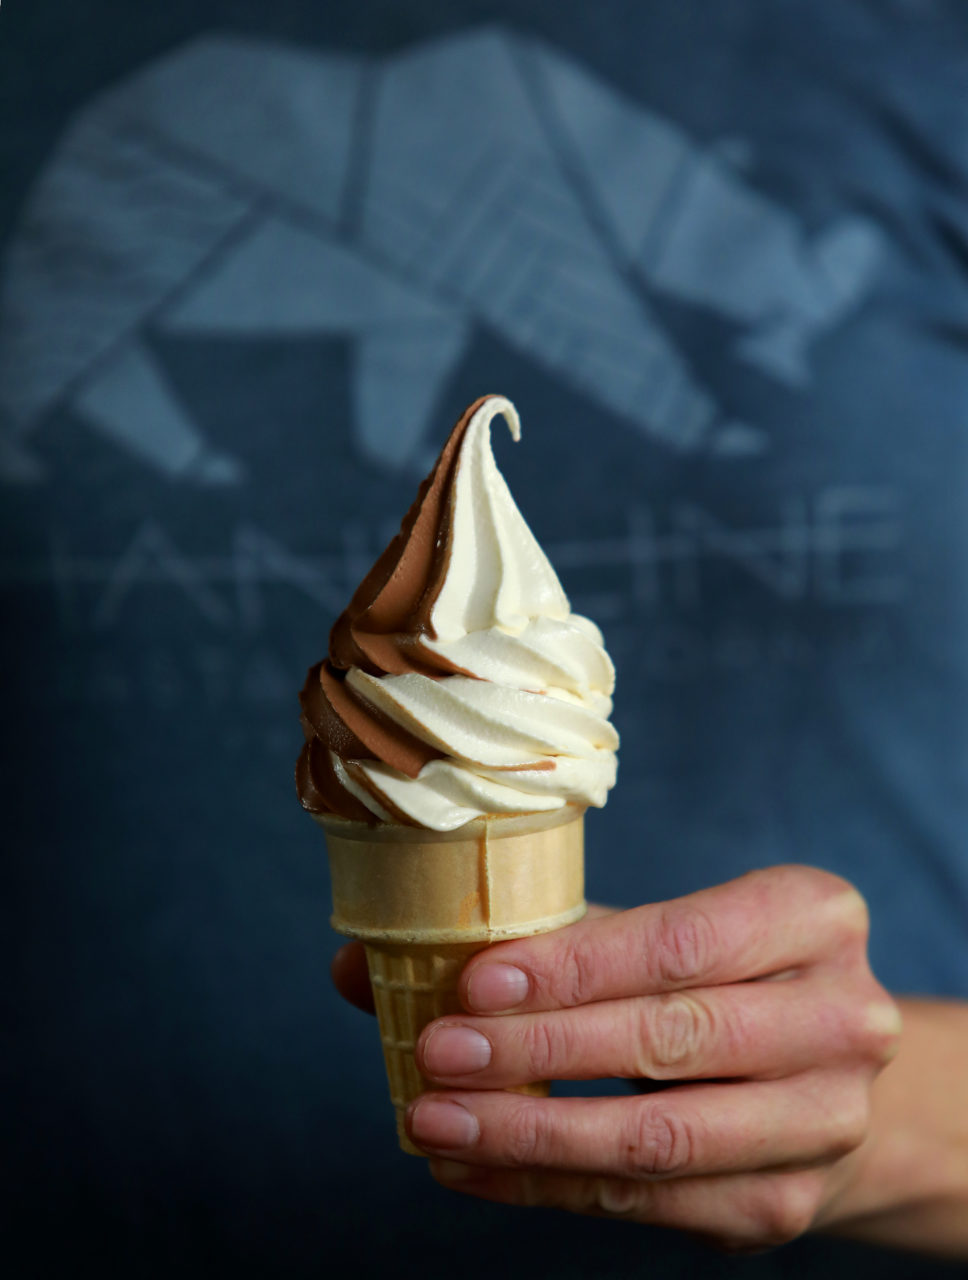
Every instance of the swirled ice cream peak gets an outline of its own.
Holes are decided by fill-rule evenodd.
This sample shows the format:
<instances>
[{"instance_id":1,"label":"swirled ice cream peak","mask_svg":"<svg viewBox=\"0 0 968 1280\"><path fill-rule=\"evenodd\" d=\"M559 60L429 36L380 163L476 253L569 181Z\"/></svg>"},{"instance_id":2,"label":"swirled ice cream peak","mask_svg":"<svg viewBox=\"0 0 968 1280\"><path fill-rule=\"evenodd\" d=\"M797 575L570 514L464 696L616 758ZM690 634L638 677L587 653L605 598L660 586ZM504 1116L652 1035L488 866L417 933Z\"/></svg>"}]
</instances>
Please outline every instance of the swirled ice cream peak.
<instances>
[{"instance_id":1,"label":"swirled ice cream peak","mask_svg":"<svg viewBox=\"0 0 968 1280\"><path fill-rule=\"evenodd\" d=\"M615 779L617 736L608 720L615 674L595 624L572 612L556 575L516 505L491 453L490 425L497 414L505 417L515 440L521 435L518 415L509 400L494 395L475 402L458 421L395 538L369 571L330 635L330 657L310 670L301 697L306 742L296 770L301 802L313 812L450 830L480 815L553 809L568 803L601 805Z\"/></svg>"},{"instance_id":2,"label":"swirled ice cream peak","mask_svg":"<svg viewBox=\"0 0 968 1280\"><path fill-rule=\"evenodd\" d=\"M512 403L497 396L485 400L472 416L464 436L453 486L449 544L445 575L430 614L431 628L439 643L446 644L469 634L486 632L495 628L518 633L535 617L567 618L570 605L548 560L517 507L496 464L491 447L490 424L497 415L504 414L515 442L520 439L520 421Z\"/></svg>"}]
</instances>

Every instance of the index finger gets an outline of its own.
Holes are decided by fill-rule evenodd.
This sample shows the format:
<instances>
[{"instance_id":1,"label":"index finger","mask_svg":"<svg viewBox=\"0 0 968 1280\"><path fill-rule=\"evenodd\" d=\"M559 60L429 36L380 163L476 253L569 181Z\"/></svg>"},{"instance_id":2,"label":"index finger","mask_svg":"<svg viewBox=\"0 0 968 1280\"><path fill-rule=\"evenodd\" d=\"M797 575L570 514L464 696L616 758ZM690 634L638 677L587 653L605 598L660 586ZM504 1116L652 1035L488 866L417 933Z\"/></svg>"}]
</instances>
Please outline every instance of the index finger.
<instances>
[{"instance_id":1,"label":"index finger","mask_svg":"<svg viewBox=\"0 0 968 1280\"><path fill-rule=\"evenodd\" d=\"M496 944L471 959L463 971L459 991L464 1008L476 1013L529 1012L565 1008L593 1002L754 979L808 966L830 953L837 941L866 941L867 913L861 894L843 879L816 868L790 865L751 872L735 880L684 897L602 917L586 919L559 931Z\"/></svg>"}]
</instances>

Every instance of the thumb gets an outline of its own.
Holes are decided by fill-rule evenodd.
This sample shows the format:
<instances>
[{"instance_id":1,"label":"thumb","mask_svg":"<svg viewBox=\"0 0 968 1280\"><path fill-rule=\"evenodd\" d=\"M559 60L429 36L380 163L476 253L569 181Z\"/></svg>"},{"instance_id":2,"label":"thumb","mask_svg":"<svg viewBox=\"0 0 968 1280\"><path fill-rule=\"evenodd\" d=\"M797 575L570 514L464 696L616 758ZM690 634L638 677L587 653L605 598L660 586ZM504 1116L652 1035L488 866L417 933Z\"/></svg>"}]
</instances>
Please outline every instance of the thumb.
<instances>
[{"instance_id":1,"label":"thumb","mask_svg":"<svg viewBox=\"0 0 968 1280\"><path fill-rule=\"evenodd\" d=\"M351 1004L364 1011L372 1014L375 1010L364 947L362 943L355 941L342 946L336 953L331 961L331 977L338 993Z\"/></svg>"}]
</instances>

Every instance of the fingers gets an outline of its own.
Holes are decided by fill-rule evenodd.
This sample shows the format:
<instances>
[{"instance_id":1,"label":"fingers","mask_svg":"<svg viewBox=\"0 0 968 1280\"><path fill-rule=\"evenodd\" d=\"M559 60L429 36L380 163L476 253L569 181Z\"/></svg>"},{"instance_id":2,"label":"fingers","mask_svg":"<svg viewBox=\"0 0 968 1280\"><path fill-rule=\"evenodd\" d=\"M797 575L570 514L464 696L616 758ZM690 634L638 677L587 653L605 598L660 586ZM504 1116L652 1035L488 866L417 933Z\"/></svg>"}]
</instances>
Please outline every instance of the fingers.
<instances>
[{"instance_id":1,"label":"fingers","mask_svg":"<svg viewBox=\"0 0 968 1280\"><path fill-rule=\"evenodd\" d=\"M351 942L340 948L331 960L331 977L338 992L346 1000L367 1013L374 1014L375 1008L363 943ZM588 908L588 918L600 918L615 914L615 908L589 903Z\"/></svg>"},{"instance_id":2,"label":"fingers","mask_svg":"<svg viewBox=\"0 0 968 1280\"><path fill-rule=\"evenodd\" d=\"M637 1179L691 1178L812 1164L836 1159L855 1149L866 1135L869 1108L866 1082L849 1076L832 1082L823 1073L777 1082L685 1085L636 1098L536 1098L500 1091L422 1095L408 1110L407 1127L413 1141L426 1151L472 1164L550 1170Z\"/></svg>"},{"instance_id":3,"label":"fingers","mask_svg":"<svg viewBox=\"0 0 968 1280\"><path fill-rule=\"evenodd\" d=\"M781 983L748 983L591 1004L579 1008L496 1018L449 1016L432 1023L423 1031L416 1048L418 1068L428 1080L449 1088L502 1089L538 1080L622 1077L662 1080L733 1078L773 1079L796 1074L822 1062L826 1067L848 1062L882 1066L890 1055L897 1032L892 1003L871 991L868 1002L858 1001L853 991L800 977Z\"/></svg>"},{"instance_id":4,"label":"fingers","mask_svg":"<svg viewBox=\"0 0 968 1280\"><path fill-rule=\"evenodd\" d=\"M331 978L339 994L350 1003L367 1013L375 1014L375 1006L369 978L364 946L361 942L354 941L344 945L336 952L331 961ZM588 919L600 918L615 914L617 909L590 903L588 907Z\"/></svg>"},{"instance_id":5,"label":"fingers","mask_svg":"<svg viewBox=\"0 0 968 1280\"><path fill-rule=\"evenodd\" d=\"M465 1008L474 1013L524 1012L562 1008L604 1000L740 981L798 969L818 962L839 963L846 948L865 949L867 932L867 909L859 893L843 879L812 867L784 866L753 872L731 882L678 899L590 919L552 933L498 944L470 960L462 975L460 993Z\"/></svg>"},{"instance_id":6,"label":"fingers","mask_svg":"<svg viewBox=\"0 0 968 1280\"><path fill-rule=\"evenodd\" d=\"M810 1171L769 1175L759 1174L649 1182L538 1171L528 1172L474 1166L443 1159L431 1159L430 1171L441 1185L484 1199L509 1204L552 1207L587 1215L620 1218L682 1230L710 1239L721 1247L736 1251L770 1248L791 1241L813 1224L822 1193L822 1182Z\"/></svg>"},{"instance_id":7,"label":"fingers","mask_svg":"<svg viewBox=\"0 0 968 1280\"><path fill-rule=\"evenodd\" d=\"M350 1003L367 1013L373 1014L375 1009L372 991L368 975L368 968L363 944L359 942L351 942L338 949L331 962L331 974L332 980L339 994Z\"/></svg>"}]
</instances>

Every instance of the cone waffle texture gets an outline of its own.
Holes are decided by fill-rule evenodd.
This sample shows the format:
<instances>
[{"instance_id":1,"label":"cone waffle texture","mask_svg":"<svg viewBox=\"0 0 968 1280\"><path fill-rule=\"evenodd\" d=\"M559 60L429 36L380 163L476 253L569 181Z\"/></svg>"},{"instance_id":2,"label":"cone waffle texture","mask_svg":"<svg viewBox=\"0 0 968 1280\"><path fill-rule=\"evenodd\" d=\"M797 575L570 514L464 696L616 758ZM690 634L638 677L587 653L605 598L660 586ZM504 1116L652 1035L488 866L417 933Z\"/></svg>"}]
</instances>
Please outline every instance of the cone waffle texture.
<instances>
[{"instance_id":1,"label":"cone waffle texture","mask_svg":"<svg viewBox=\"0 0 968 1280\"><path fill-rule=\"evenodd\" d=\"M404 1116L408 1104L428 1087L417 1068L413 1052L421 1031L431 1021L446 1014L462 1012L457 995L458 978L467 959L482 947L479 943L430 946L418 944L396 947L366 945L369 974L373 990L392 1104L396 1111L398 1139L403 1150L412 1154L422 1154L410 1141L405 1131ZM540 1082L520 1087L517 1091L542 1096L548 1093L548 1083Z\"/></svg>"},{"instance_id":2,"label":"cone waffle texture","mask_svg":"<svg viewBox=\"0 0 968 1280\"><path fill-rule=\"evenodd\" d=\"M403 1121L406 1106L428 1086L414 1062L414 1047L422 1029L437 1017L461 1011L456 985L467 958L493 941L548 931L578 919L585 912L583 866L583 810L572 807L557 812L477 820L449 834L386 825L377 827L326 817L319 819L326 830L333 884L333 928L364 940L400 1143L405 1151L422 1155L406 1138ZM523 1086L519 1091L543 1096L549 1090L546 1082Z\"/></svg>"}]
</instances>

